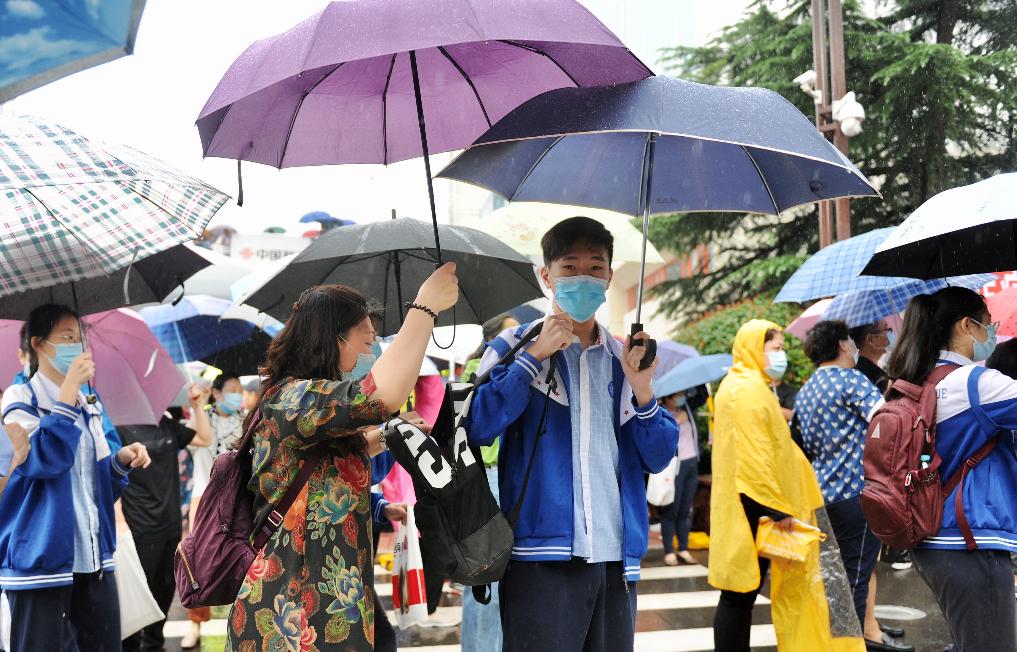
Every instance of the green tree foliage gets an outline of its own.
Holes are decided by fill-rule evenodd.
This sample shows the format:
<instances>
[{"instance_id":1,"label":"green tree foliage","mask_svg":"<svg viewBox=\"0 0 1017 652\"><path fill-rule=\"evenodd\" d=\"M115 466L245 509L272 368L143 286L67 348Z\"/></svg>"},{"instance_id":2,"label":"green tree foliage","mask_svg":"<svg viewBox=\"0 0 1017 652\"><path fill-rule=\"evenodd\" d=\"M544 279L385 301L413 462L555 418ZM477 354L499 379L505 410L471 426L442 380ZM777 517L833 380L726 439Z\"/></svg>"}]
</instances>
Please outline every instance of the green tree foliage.
<instances>
[{"instance_id":1,"label":"green tree foliage","mask_svg":"<svg viewBox=\"0 0 1017 652\"><path fill-rule=\"evenodd\" d=\"M752 319L766 319L774 322L783 327L793 321L800 311L794 304L772 304L772 295L763 295L758 297L718 309L683 327L676 334L678 340L693 346L703 355L731 353L735 336L739 328L746 322ZM800 386L813 371L813 365L805 355L802 346L802 342L792 335L785 334L785 343L789 364L785 381Z\"/></svg>"},{"instance_id":2,"label":"green tree foliage","mask_svg":"<svg viewBox=\"0 0 1017 652\"><path fill-rule=\"evenodd\" d=\"M853 229L857 233L900 222L921 203L941 190L975 181L1017 167L1017 3L1012 0L902 0L879 5L880 16L868 16L851 0L844 5L847 89L855 91L867 114L863 133L850 140L850 156L881 189L883 199L852 200ZM685 255L701 243L711 244L715 255L709 273L691 278L673 280L654 289L663 297L663 307L676 317L694 317L712 308L778 289L805 257L818 248L817 209L813 208L777 217L730 214L693 214L656 217L650 229L653 243ZM799 90L792 79L813 66L810 3L796 0L790 5L760 0L739 20L702 47L680 47L666 51L663 61L668 73L703 83L767 87L779 92L810 117L815 114L811 98Z\"/></svg>"}]
</instances>

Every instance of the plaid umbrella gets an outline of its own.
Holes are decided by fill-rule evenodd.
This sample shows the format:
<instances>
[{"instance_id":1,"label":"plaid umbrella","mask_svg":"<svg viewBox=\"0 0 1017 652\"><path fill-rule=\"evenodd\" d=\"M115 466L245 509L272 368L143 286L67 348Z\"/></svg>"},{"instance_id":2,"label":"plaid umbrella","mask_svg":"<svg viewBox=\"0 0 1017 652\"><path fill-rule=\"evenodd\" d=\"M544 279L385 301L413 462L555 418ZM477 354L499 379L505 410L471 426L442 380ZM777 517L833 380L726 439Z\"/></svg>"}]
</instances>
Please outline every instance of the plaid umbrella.
<instances>
[{"instance_id":1,"label":"plaid umbrella","mask_svg":"<svg viewBox=\"0 0 1017 652\"><path fill-rule=\"evenodd\" d=\"M790 278L775 297L774 302L804 302L827 297L833 297L850 292L870 291L878 295L872 301L903 301L905 306L910 298L919 294L932 293L950 284L977 289L994 279L991 275L973 275L921 281L914 278L882 276L859 276L877 248L894 229L889 227L871 231L833 244L812 255ZM885 291L904 285L898 292L898 299L891 299Z\"/></svg>"},{"instance_id":2,"label":"plaid umbrella","mask_svg":"<svg viewBox=\"0 0 1017 652\"><path fill-rule=\"evenodd\" d=\"M229 199L227 195L134 149L93 142L63 127L32 118L0 117L0 297L31 289L51 286L87 278L106 276L141 259L200 236L215 212Z\"/></svg>"},{"instance_id":3,"label":"plaid umbrella","mask_svg":"<svg viewBox=\"0 0 1017 652\"><path fill-rule=\"evenodd\" d=\"M912 298L919 295L930 294L950 285L958 286L976 290L995 279L992 274L974 274L952 278L952 284L941 279L925 281L912 281L881 290L850 292L837 296L823 313L822 320L842 320L852 327L875 323L884 318L903 312Z\"/></svg>"}]
</instances>

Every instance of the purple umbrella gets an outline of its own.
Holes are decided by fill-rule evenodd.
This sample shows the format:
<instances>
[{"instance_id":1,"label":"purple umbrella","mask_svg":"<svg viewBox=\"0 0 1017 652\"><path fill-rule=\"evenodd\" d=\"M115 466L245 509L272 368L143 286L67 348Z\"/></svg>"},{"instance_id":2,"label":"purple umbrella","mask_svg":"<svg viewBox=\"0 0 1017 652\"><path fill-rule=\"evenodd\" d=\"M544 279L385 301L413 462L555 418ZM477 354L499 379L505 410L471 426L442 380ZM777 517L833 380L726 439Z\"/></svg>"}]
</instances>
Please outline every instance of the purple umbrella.
<instances>
[{"instance_id":1,"label":"purple umbrella","mask_svg":"<svg viewBox=\"0 0 1017 652\"><path fill-rule=\"evenodd\" d=\"M389 163L424 156L437 255L441 255L428 154L464 148L522 102L550 89L601 85L639 80L653 74L605 26L575 0L500 0L491 3L472 0L360 0L335 2L285 33L253 43L230 67L200 113L197 123L205 156L240 159L283 167L354 163Z\"/></svg>"}]
</instances>

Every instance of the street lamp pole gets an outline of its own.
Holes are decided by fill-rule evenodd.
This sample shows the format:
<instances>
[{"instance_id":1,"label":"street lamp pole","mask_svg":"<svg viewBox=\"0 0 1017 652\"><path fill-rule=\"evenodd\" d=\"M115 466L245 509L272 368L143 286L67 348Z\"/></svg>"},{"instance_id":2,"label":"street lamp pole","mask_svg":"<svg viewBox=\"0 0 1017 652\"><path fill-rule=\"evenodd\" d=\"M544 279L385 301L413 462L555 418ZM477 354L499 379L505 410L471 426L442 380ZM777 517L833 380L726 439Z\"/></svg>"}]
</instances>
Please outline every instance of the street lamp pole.
<instances>
[{"instance_id":1,"label":"street lamp pole","mask_svg":"<svg viewBox=\"0 0 1017 652\"><path fill-rule=\"evenodd\" d=\"M816 100L816 126L847 157L848 151L848 137L833 118L832 98L843 98L846 94L845 53L843 27L843 9L842 0L811 0L812 14L813 50L817 89L821 94ZM836 240L848 239L851 235L850 200L846 198L819 202L820 247L824 247Z\"/></svg>"}]
</instances>

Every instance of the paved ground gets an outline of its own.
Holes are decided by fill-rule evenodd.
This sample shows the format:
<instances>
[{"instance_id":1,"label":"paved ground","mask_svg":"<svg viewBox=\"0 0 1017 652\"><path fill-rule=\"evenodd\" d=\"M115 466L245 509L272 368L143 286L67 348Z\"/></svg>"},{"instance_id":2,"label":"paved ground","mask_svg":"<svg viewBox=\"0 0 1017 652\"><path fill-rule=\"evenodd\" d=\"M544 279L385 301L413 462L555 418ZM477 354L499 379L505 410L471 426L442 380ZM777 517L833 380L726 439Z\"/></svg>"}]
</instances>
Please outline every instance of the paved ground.
<instances>
[{"instance_id":1,"label":"paved ground","mask_svg":"<svg viewBox=\"0 0 1017 652\"><path fill-rule=\"evenodd\" d=\"M680 652L712 649L712 618L719 594L706 583L706 565L670 568L663 566L658 542L647 557L639 590L636 649L641 652ZM950 641L947 628L929 590L914 570L894 571L886 564L879 564L878 614L884 614L883 622L906 627L906 639L919 652L939 652ZM427 625L414 627L399 633L400 648L414 648L415 652L451 652L459 649L460 598L446 593L442 606ZM753 651L764 652L776 650L768 600L761 596L756 606L753 619ZM176 604L166 630L169 640L168 650L179 650L179 639L187 630L186 613ZM389 575L380 569L376 582L384 604L391 607ZM205 625L208 635L225 634L225 620L217 620ZM708 561L705 551L694 553L703 565ZM768 587L764 587L764 596L768 594Z\"/></svg>"}]
</instances>

